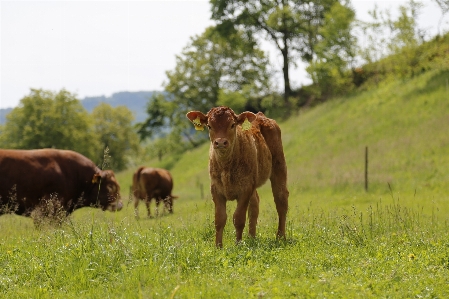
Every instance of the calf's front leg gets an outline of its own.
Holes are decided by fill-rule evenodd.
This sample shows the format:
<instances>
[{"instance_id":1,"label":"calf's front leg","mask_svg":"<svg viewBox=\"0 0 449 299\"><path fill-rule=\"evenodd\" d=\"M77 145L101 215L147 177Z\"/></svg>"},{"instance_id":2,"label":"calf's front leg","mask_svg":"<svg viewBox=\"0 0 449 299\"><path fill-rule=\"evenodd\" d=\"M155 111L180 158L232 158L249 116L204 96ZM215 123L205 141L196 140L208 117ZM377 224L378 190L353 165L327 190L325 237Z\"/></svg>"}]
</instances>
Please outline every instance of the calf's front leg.
<instances>
[{"instance_id":1,"label":"calf's front leg","mask_svg":"<svg viewBox=\"0 0 449 299\"><path fill-rule=\"evenodd\" d=\"M213 199L215 206L215 224L216 236L215 241L216 247L221 248L222 248L223 244L223 233L224 227L226 223L227 218L226 207L226 200L224 197L216 195L214 196L213 194Z\"/></svg>"},{"instance_id":2,"label":"calf's front leg","mask_svg":"<svg viewBox=\"0 0 449 299\"><path fill-rule=\"evenodd\" d=\"M250 201L250 196L242 196L237 199L237 205L236 209L234 213L233 220L236 231L236 241L237 243L241 241L242 240L242 236L245 225L246 219L246 214L248 210L248 205ZM255 234L255 229L254 232Z\"/></svg>"},{"instance_id":3,"label":"calf's front leg","mask_svg":"<svg viewBox=\"0 0 449 299\"><path fill-rule=\"evenodd\" d=\"M248 209L249 227L249 234L251 237L255 237L256 233L257 221L259 213L259 197L257 191L255 191L251 197L250 200Z\"/></svg>"}]
</instances>

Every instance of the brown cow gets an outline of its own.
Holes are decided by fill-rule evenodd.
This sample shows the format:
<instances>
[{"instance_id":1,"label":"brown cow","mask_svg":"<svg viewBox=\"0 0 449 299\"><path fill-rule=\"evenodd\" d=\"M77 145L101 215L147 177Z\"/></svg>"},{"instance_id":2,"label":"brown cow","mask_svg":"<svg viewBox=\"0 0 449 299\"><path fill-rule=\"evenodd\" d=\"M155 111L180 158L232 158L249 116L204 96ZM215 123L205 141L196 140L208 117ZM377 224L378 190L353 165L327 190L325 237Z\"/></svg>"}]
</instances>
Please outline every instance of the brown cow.
<instances>
[{"instance_id":1,"label":"brown cow","mask_svg":"<svg viewBox=\"0 0 449 299\"><path fill-rule=\"evenodd\" d=\"M67 150L46 149L30 150L8 150L0 149L0 215L9 212L14 212L19 215L30 216L31 212L49 200L57 202L68 215L78 208L89 206L99 207L104 210L116 211L122 209L122 203L119 196L120 188L112 170L102 171L90 160L81 154Z\"/></svg>"},{"instance_id":2,"label":"brown cow","mask_svg":"<svg viewBox=\"0 0 449 299\"><path fill-rule=\"evenodd\" d=\"M141 166L136 171L133 176L133 186L132 186L134 198L135 216L138 217L138 207L140 200L144 200L147 208L148 217L151 217L150 204L152 199L154 198L156 202L156 216L158 216L158 208L161 201L164 201L164 209L167 208L170 213L173 213L173 199L178 198L171 194L173 187L173 182L171 174L168 170L157 168L152 168Z\"/></svg>"},{"instance_id":3,"label":"brown cow","mask_svg":"<svg viewBox=\"0 0 449 299\"><path fill-rule=\"evenodd\" d=\"M226 107L212 108L206 115L198 111L187 112L187 117L193 122L197 130L202 130L204 125L208 127L210 140L209 163L209 168L211 183L211 192L215 207L216 247L222 247L222 236L227 217L226 210L226 201L237 199L237 206L233 216L233 221L236 231L236 241L240 242L246 219L246 214L248 210L249 226L249 235L255 238L257 221L259 210L259 197L256 189L264 184L269 177L279 219L277 236L285 238L285 232L286 216L288 208L287 171L283 150L280 129L274 120L265 117L263 113L243 112L237 116L232 109Z\"/></svg>"}]
</instances>

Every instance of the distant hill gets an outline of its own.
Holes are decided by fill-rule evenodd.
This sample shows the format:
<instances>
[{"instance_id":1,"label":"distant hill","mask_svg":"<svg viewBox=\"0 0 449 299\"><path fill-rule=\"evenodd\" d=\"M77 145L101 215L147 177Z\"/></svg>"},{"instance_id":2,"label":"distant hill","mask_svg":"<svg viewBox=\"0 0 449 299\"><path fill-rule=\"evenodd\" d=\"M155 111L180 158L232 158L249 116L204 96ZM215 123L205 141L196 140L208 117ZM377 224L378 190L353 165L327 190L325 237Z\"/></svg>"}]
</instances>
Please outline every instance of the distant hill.
<instances>
[{"instance_id":1,"label":"distant hill","mask_svg":"<svg viewBox=\"0 0 449 299\"><path fill-rule=\"evenodd\" d=\"M0 125L5 123L6 121L6 115L11 111L12 111L13 108L3 108L5 109L0 109Z\"/></svg>"},{"instance_id":2,"label":"distant hill","mask_svg":"<svg viewBox=\"0 0 449 299\"><path fill-rule=\"evenodd\" d=\"M86 110L91 113L96 106L103 102L110 104L113 107L121 106L125 106L129 109L134 113L135 118L134 122L142 122L147 118L146 110L146 106L148 102L151 97L156 91L150 91L128 92L118 92L113 94L109 97L102 96L94 97L86 97L83 99L81 99L81 103ZM6 115L14 108L7 108L3 109L0 109L0 125L6 123Z\"/></svg>"},{"instance_id":3,"label":"distant hill","mask_svg":"<svg viewBox=\"0 0 449 299\"><path fill-rule=\"evenodd\" d=\"M121 106L125 106L133 112L135 117L135 122L142 122L147 118L146 110L146 106L149 100L155 91L150 91L128 92L118 92L113 94L109 97L102 96L94 97L86 97L80 101L85 108L90 114L96 106L103 102L110 104L113 107Z\"/></svg>"}]
</instances>

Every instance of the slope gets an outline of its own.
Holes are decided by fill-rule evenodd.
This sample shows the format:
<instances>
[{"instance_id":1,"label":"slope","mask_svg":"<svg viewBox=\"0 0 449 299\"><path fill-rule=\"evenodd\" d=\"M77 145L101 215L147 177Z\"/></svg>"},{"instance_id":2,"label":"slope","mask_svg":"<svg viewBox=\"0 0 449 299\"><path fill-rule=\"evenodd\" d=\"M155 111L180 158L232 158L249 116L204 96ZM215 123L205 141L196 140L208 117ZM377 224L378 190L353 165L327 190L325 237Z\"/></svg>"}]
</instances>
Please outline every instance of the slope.
<instances>
[{"instance_id":1,"label":"slope","mask_svg":"<svg viewBox=\"0 0 449 299\"><path fill-rule=\"evenodd\" d=\"M449 71L435 70L409 80L400 80L385 83L374 90L364 92L360 94L327 102L316 107L303 110L296 116L280 124L283 135L283 142L289 174L290 203L305 206L312 204L330 208L337 206L349 207L355 204L371 205L380 198L416 198L415 204L419 204L419 200L428 199L439 205L446 206L449 192L449 91L446 84L449 77ZM175 183L174 193L184 200L199 199L202 193L209 198L208 155L208 143L198 148L187 152L171 169ZM367 194L364 189L365 146L369 149L369 190ZM132 170L118 174L125 191L130 187ZM272 198L269 183L259 190L262 200ZM151 161L147 164L156 167L163 167L166 161ZM208 134L203 131L197 134Z\"/></svg>"}]
</instances>

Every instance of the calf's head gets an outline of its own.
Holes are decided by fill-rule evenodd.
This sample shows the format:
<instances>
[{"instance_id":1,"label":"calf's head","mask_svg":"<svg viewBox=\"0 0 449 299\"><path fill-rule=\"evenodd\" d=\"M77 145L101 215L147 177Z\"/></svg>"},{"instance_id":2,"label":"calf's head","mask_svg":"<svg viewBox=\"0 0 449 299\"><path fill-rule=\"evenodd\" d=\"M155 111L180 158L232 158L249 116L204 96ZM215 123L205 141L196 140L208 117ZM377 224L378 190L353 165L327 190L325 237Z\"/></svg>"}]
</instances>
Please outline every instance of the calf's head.
<instances>
[{"instance_id":1,"label":"calf's head","mask_svg":"<svg viewBox=\"0 0 449 299\"><path fill-rule=\"evenodd\" d=\"M109 170L105 170L95 174L92 179L93 189L91 196L91 200L100 206L104 210L114 211L118 211L122 209L123 205L120 196L120 187L116 179L113 171Z\"/></svg>"},{"instance_id":2,"label":"calf's head","mask_svg":"<svg viewBox=\"0 0 449 299\"><path fill-rule=\"evenodd\" d=\"M187 118L194 124L196 130L203 130L205 125L209 130L209 134L211 145L218 152L226 152L233 147L236 138L237 126L241 126L243 131L250 129L252 123L257 117L253 112L244 112L238 115L235 114L233 110L227 107L217 107L211 109L206 115L198 111L191 111L186 114Z\"/></svg>"}]
</instances>

